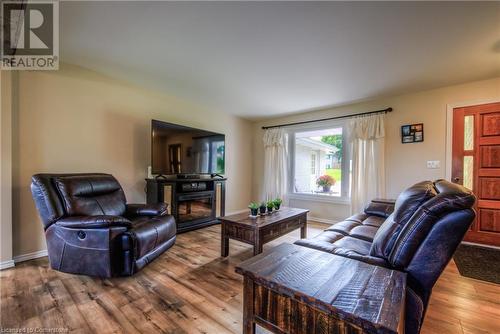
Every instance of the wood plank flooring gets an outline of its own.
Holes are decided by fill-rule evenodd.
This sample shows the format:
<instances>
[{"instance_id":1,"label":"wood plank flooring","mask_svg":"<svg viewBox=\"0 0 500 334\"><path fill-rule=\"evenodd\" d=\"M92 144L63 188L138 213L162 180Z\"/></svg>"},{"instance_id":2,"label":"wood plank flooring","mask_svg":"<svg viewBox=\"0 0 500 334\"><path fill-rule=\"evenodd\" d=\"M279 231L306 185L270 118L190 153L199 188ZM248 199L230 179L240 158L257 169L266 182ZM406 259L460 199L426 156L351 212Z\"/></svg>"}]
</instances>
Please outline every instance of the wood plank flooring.
<instances>
[{"instance_id":1,"label":"wood plank flooring","mask_svg":"<svg viewBox=\"0 0 500 334\"><path fill-rule=\"evenodd\" d=\"M80 333L242 333L242 278L234 272L235 265L252 256L252 246L230 240L230 256L225 259L220 258L220 225L207 228L178 235L176 245L135 276L127 278L99 279L56 272L50 269L46 258L24 262L11 269L0 271L0 328L4 330L8 328L51 328ZM450 263L435 287L422 332L443 334L452 333L500 333L500 285L488 283L461 277L454 263ZM282 242L292 242L300 237L297 230L264 246L264 250ZM309 225L308 235L312 236L320 232L326 226L314 223Z\"/></svg>"}]
</instances>

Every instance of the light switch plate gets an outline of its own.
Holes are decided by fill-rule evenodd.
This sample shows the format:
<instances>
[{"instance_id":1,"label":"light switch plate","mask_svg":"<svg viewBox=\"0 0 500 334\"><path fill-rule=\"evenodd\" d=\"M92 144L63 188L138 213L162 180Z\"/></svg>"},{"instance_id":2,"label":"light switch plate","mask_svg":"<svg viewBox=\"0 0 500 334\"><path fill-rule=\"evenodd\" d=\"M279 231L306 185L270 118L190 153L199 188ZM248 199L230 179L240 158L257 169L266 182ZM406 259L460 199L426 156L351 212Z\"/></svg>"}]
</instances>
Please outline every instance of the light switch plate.
<instances>
[{"instance_id":1,"label":"light switch plate","mask_svg":"<svg viewBox=\"0 0 500 334\"><path fill-rule=\"evenodd\" d=\"M430 160L432 161L427 161L427 168L430 169L436 169L440 168L440 161L438 160Z\"/></svg>"}]
</instances>

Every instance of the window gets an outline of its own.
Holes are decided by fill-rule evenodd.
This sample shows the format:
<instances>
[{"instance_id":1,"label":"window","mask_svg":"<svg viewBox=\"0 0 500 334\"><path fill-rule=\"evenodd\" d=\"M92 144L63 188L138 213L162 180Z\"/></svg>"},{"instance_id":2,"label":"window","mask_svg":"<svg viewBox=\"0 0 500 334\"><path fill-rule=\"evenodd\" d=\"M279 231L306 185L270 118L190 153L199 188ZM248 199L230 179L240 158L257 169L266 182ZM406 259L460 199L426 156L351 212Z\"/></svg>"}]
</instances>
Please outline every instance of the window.
<instances>
[{"instance_id":1,"label":"window","mask_svg":"<svg viewBox=\"0 0 500 334\"><path fill-rule=\"evenodd\" d=\"M311 154L311 174L315 174L316 172L316 154L312 153L314 154Z\"/></svg>"},{"instance_id":2,"label":"window","mask_svg":"<svg viewBox=\"0 0 500 334\"><path fill-rule=\"evenodd\" d=\"M323 198L347 198L349 193L349 161L344 161L345 153L345 145L344 130L342 125L337 125L326 128L322 128L307 130L298 130L292 131L291 153L293 177L291 188L293 194L312 196L317 196Z\"/></svg>"}]
</instances>

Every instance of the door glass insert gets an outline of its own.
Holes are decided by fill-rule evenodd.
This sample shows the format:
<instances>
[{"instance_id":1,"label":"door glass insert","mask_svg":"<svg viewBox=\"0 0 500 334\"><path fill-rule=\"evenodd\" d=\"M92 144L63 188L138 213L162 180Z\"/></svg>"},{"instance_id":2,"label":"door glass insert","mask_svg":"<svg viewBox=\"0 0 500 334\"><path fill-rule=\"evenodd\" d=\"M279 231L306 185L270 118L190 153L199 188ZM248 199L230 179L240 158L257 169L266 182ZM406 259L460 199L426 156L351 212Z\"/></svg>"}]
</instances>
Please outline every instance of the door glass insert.
<instances>
[{"instance_id":1,"label":"door glass insert","mask_svg":"<svg viewBox=\"0 0 500 334\"><path fill-rule=\"evenodd\" d=\"M464 156L463 163L463 186L471 190L473 190L473 156Z\"/></svg>"},{"instance_id":2,"label":"door glass insert","mask_svg":"<svg viewBox=\"0 0 500 334\"><path fill-rule=\"evenodd\" d=\"M473 150L474 144L474 116L472 115L468 115L470 116L465 116L464 121L464 150Z\"/></svg>"}]
</instances>

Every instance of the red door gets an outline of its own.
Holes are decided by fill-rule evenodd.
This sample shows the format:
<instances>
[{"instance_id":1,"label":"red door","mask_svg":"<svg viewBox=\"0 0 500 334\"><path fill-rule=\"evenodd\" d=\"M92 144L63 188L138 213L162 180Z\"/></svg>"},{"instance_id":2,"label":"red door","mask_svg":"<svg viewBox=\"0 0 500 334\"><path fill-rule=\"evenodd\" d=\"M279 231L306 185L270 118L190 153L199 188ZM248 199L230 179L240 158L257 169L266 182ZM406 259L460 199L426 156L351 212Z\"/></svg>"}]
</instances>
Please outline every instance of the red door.
<instances>
[{"instance_id":1,"label":"red door","mask_svg":"<svg viewBox=\"0 0 500 334\"><path fill-rule=\"evenodd\" d=\"M468 188L472 189L477 197L476 209L477 217L465 238L466 241L496 246L500 246L500 102L460 108L455 108L453 112L452 166L452 181L463 185Z\"/></svg>"}]
</instances>

